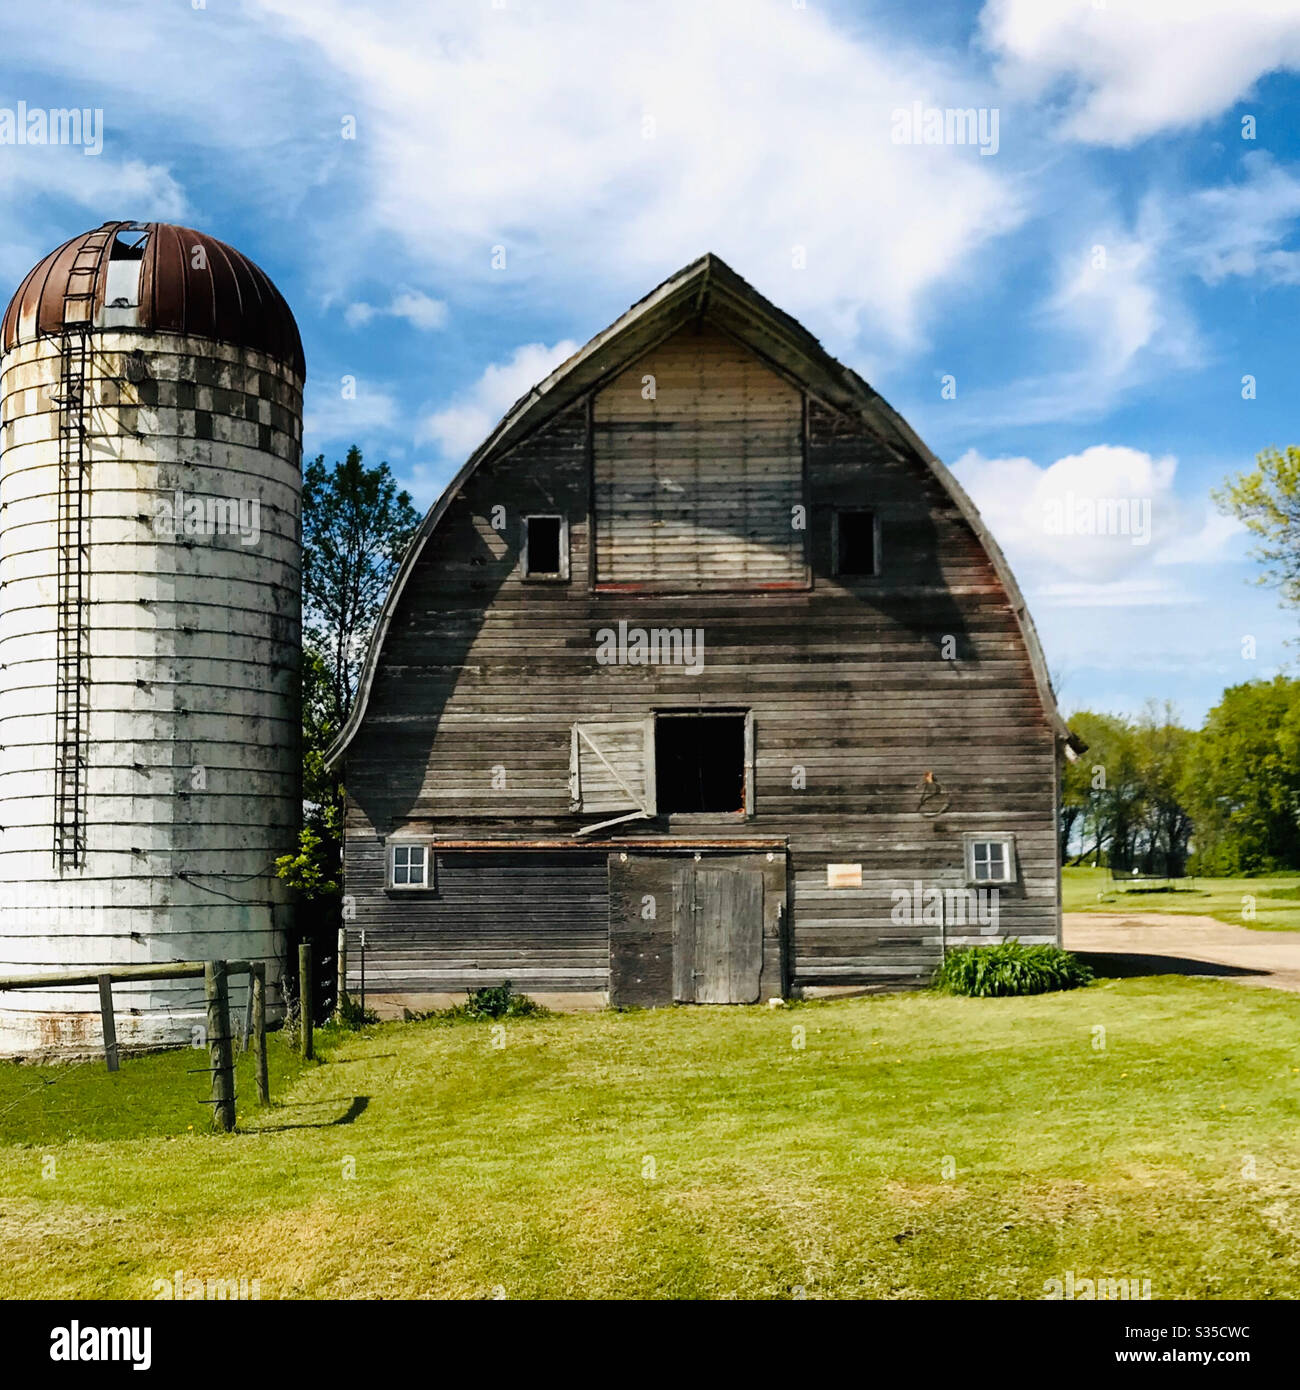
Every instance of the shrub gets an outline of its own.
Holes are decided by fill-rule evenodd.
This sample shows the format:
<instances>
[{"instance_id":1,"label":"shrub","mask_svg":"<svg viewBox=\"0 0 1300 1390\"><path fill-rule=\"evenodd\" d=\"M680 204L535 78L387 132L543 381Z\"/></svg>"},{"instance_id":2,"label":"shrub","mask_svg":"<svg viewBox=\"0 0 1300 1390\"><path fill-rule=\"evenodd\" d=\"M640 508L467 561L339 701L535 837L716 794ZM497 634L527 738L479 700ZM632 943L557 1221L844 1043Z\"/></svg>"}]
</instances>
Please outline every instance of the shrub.
<instances>
[{"instance_id":1,"label":"shrub","mask_svg":"<svg viewBox=\"0 0 1300 1390\"><path fill-rule=\"evenodd\" d=\"M378 1015L374 1009L366 1007L363 1011L359 999L344 993L337 1016L337 1021L343 1028L354 1031L359 1030L362 1026L378 1023Z\"/></svg>"},{"instance_id":2,"label":"shrub","mask_svg":"<svg viewBox=\"0 0 1300 1390\"><path fill-rule=\"evenodd\" d=\"M1094 978L1092 970L1069 952L1052 945L1024 945L1013 938L1000 944L952 950L936 972L932 982L933 988L949 994L980 997L1027 995L1086 986Z\"/></svg>"},{"instance_id":3,"label":"shrub","mask_svg":"<svg viewBox=\"0 0 1300 1390\"><path fill-rule=\"evenodd\" d=\"M549 1015L550 1011L526 995L515 993L509 980L500 985L467 992L467 1002L446 1008L416 1013L404 1009L404 1021L418 1021L433 1020L446 1022L491 1020L505 1018L543 1017Z\"/></svg>"}]
</instances>

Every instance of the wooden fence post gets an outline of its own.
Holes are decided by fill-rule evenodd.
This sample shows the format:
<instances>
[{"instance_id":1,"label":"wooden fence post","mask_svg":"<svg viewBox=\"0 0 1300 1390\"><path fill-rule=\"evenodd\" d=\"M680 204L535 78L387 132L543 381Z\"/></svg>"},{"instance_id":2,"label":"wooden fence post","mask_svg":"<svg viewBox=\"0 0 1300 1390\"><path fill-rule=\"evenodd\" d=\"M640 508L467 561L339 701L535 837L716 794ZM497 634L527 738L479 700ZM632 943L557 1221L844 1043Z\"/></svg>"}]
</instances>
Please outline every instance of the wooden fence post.
<instances>
[{"instance_id":1,"label":"wooden fence post","mask_svg":"<svg viewBox=\"0 0 1300 1390\"><path fill-rule=\"evenodd\" d=\"M112 978L110 974L99 974L98 983L101 1013L104 1051L108 1070L113 1073L119 1070L119 1057L116 1038L114 1013L112 995Z\"/></svg>"},{"instance_id":2,"label":"wooden fence post","mask_svg":"<svg viewBox=\"0 0 1300 1390\"><path fill-rule=\"evenodd\" d=\"M299 1000L301 1055L308 1060L314 1058L313 1015L313 950L310 942L302 942L299 946Z\"/></svg>"},{"instance_id":3,"label":"wooden fence post","mask_svg":"<svg viewBox=\"0 0 1300 1390\"><path fill-rule=\"evenodd\" d=\"M259 1105L269 1104L269 1091L266 1046L265 966L262 962L253 965L250 983L252 1010L252 1020L251 1039L256 1052L255 1063L256 1086Z\"/></svg>"},{"instance_id":4,"label":"wooden fence post","mask_svg":"<svg viewBox=\"0 0 1300 1390\"><path fill-rule=\"evenodd\" d=\"M223 960L204 964L204 985L207 1008L207 1024L214 1119L214 1128L224 1132L234 1131L236 1121L235 1110L233 1056L229 1014L227 968Z\"/></svg>"},{"instance_id":5,"label":"wooden fence post","mask_svg":"<svg viewBox=\"0 0 1300 1390\"><path fill-rule=\"evenodd\" d=\"M340 1022L343 1020L346 997L347 953L347 932L346 925L340 925L337 938L337 977L335 1019Z\"/></svg>"},{"instance_id":6,"label":"wooden fence post","mask_svg":"<svg viewBox=\"0 0 1300 1390\"><path fill-rule=\"evenodd\" d=\"M253 990L254 968L250 963L248 974L248 981L245 1008L242 1020L239 1041L239 1051L246 1054L249 1050L253 1023Z\"/></svg>"}]
</instances>

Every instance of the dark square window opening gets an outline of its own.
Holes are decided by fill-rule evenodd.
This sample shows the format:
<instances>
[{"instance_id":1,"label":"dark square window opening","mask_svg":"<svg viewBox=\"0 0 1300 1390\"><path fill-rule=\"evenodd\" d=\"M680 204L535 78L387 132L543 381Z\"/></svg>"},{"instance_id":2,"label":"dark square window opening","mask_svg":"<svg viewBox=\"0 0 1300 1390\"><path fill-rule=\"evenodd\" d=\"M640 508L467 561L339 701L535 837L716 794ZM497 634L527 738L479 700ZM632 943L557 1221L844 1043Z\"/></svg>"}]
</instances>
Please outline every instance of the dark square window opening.
<instances>
[{"instance_id":1,"label":"dark square window opening","mask_svg":"<svg viewBox=\"0 0 1300 1390\"><path fill-rule=\"evenodd\" d=\"M531 516L525 520L525 573L530 576L562 577L563 527L562 518L557 516Z\"/></svg>"},{"instance_id":2,"label":"dark square window opening","mask_svg":"<svg viewBox=\"0 0 1300 1390\"><path fill-rule=\"evenodd\" d=\"M659 813L743 813L745 809L745 714L659 714L655 720L656 801Z\"/></svg>"},{"instance_id":3,"label":"dark square window opening","mask_svg":"<svg viewBox=\"0 0 1300 1390\"><path fill-rule=\"evenodd\" d=\"M843 510L836 513L835 560L835 574L846 576L874 576L877 572L877 529L875 513L864 510Z\"/></svg>"}]
</instances>

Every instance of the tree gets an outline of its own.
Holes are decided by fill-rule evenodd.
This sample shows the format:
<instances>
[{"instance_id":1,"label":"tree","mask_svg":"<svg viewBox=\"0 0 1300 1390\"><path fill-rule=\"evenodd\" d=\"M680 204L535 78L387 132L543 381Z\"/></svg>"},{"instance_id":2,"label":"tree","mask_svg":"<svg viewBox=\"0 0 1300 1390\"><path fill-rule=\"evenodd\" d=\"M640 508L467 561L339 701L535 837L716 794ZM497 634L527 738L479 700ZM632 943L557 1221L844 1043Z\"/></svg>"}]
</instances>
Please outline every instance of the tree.
<instances>
[{"instance_id":1,"label":"tree","mask_svg":"<svg viewBox=\"0 0 1300 1390\"><path fill-rule=\"evenodd\" d=\"M277 859L277 874L298 889L311 917L330 913L341 890L341 854L343 834L343 786L325 767L325 755L351 709L363 656L384 598L420 521L407 492L399 492L386 463L367 469L359 448L351 446L344 461L327 470L321 454L305 468L302 504L304 629L302 676L303 817L297 852Z\"/></svg>"},{"instance_id":2,"label":"tree","mask_svg":"<svg viewBox=\"0 0 1300 1390\"><path fill-rule=\"evenodd\" d=\"M305 467L303 491L303 585L305 642L323 657L328 674L331 717L341 725L350 711L366 646L389 586L421 519L406 491L399 491L386 462L367 469L358 446L351 446L343 462L328 469L321 454Z\"/></svg>"},{"instance_id":3,"label":"tree","mask_svg":"<svg viewBox=\"0 0 1300 1390\"><path fill-rule=\"evenodd\" d=\"M1229 688L1209 714L1191 753L1181 791L1194 819L1197 870L1222 875L1261 872L1300 866L1300 682L1279 676L1270 681L1253 681Z\"/></svg>"},{"instance_id":4,"label":"tree","mask_svg":"<svg viewBox=\"0 0 1300 1390\"><path fill-rule=\"evenodd\" d=\"M1095 865L1105 861L1119 864L1127 861L1140 798L1132 726L1122 718L1083 710L1070 717L1070 727L1088 747L1076 762L1067 762L1063 780L1062 805L1062 833L1068 816L1070 834L1078 825L1078 863L1087 856ZM1065 855L1070 841L1065 839Z\"/></svg>"},{"instance_id":5,"label":"tree","mask_svg":"<svg viewBox=\"0 0 1300 1390\"><path fill-rule=\"evenodd\" d=\"M1193 823L1181 792L1189 751L1197 735L1181 726L1170 703L1160 707L1151 702L1137 721L1086 711L1077 712L1069 721L1072 730L1088 747L1078 760L1065 764L1062 787L1060 830L1063 863L1077 844L1076 864L1088 857L1094 865L1107 864L1114 868L1180 877L1185 868Z\"/></svg>"},{"instance_id":6,"label":"tree","mask_svg":"<svg viewBox=\"0 0 1300 1390\"><path fill-rule=\"evenodd\" d=\"M1266 449L1257 456L1254 469L1229 478L1223 488L1211 493L1221 511L1237 517L1258 540L1253 554L1266 568L1259 582L1276 585L1281 591L1283 603L1292 606L1300 605L1300 447L1288 446L1283 452L1275 448Z\"/></svg>"},{"instance_id":7,"label":"tree","mask_svg":"<svg viewBox=\"0 0 1300 1390\"><path fill-rule=\"evenodd\" d=\"M1162 708L1150 701L1134 729L1138 781L1142 790L1141 842L1136 849L1136 863L1142 872L1181 877L1185 871L1193 822L1185 802L1183 785L1197 733L1180 726L1172 704L1166 701Z\"/></svg>"}]
</instances>

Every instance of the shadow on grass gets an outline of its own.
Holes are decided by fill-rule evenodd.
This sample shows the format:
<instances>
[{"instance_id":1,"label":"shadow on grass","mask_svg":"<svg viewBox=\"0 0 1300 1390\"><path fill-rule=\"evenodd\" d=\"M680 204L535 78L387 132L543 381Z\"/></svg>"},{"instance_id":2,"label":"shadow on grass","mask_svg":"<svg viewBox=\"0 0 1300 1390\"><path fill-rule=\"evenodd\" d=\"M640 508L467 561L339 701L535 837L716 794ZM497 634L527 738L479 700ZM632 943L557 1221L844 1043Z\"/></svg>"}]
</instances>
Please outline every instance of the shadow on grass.
<instances>
[{"instance_id":1,"label":"shadow on grass","mask_svg":"<svg viewBox=\"0 0 1300 1390\"><path fill-rule=\"evenodd\" d=\"M352 1096L346 1111L342 1115L330 1120L289 1124L258 1126L257 1133L270 1133L294 1130L325 1128L351 1124L363 1114L368 1107L370 1096ZM322 1106L343 1101L344 1097L323 1099L319 1101L283 1104L277 1108L282 1111L297 1108L318 1109Z\"/></svg>"},{"instance_id":2,"label":"shadow on grass","mask_svg":"<svg viewBox=\"0 0 1300 1390\"><path fill-rule=\"evenodd\" d=\"M1118 886L1103 890L1108 896L1173 895L1184 894L1194 896L1210 897L1208 890L1191 887L1179 887L1158 884L1154 885L1130 886Z\"/></svg>"},{"instance_id":3,"label":"shadow on grass","mask_svg":"<svg viewBox=\"0 0 1300 1390\"><path fill-rule=\"evenodd\" d=\"M1083 951L1073 951L1080 961L1090 966L1099 977L1122 978L1176 974L1191 976L1234 977L1267 975L1272 972L1188 958L1154 954L1106 953Z\"/></svg>"}]
</instances>

